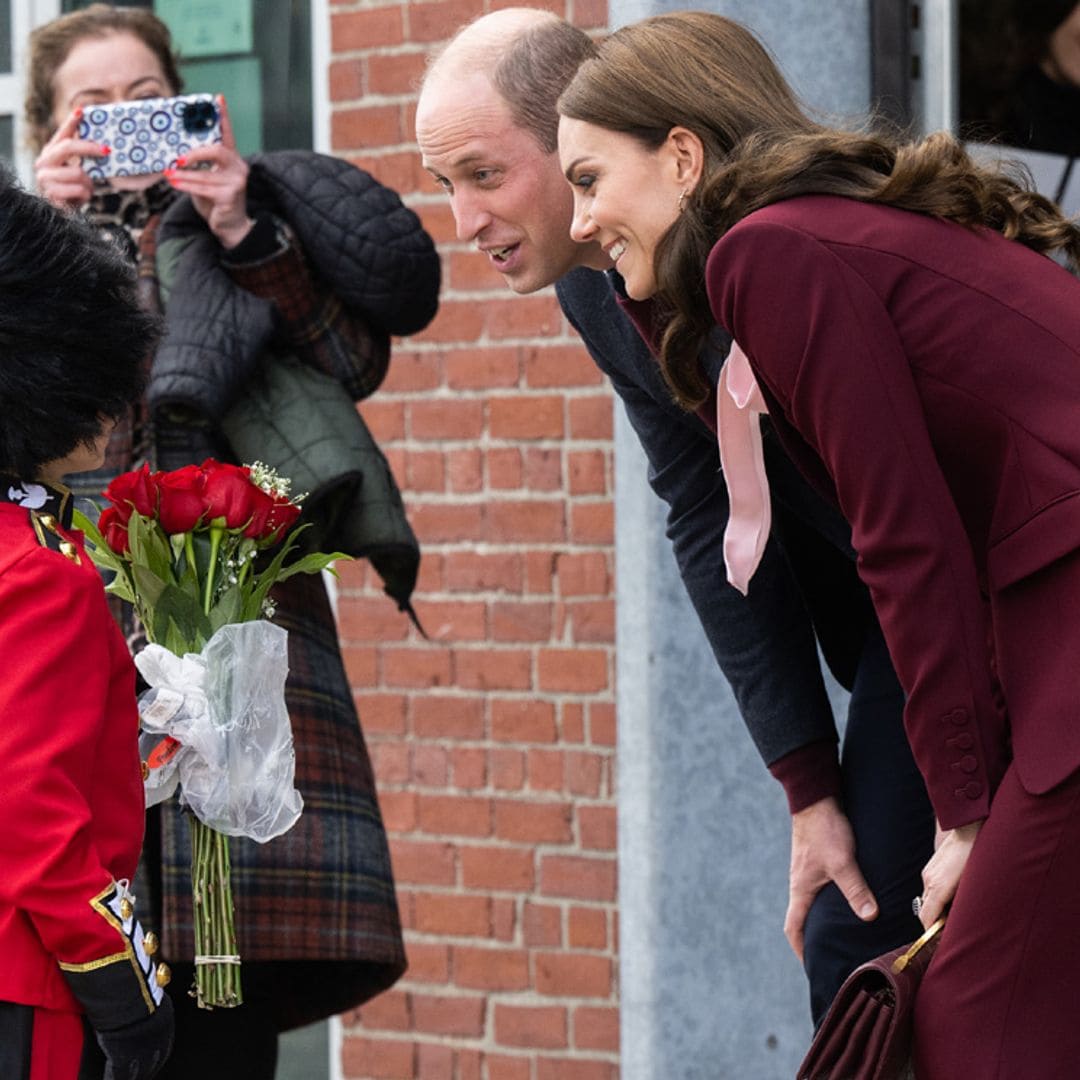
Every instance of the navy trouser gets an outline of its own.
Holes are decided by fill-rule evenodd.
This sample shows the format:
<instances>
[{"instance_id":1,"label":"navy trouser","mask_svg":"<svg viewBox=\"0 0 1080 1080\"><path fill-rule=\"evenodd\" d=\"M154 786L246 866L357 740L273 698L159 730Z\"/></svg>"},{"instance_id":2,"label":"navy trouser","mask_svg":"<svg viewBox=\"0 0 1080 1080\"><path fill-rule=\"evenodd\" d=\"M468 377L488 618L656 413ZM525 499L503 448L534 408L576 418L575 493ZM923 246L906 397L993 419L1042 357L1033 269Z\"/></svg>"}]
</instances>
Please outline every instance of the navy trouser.
<instances>
[{"instance_id":1,"label":"navy trouser","mask_svg":"<svg viewBox=\"0 0 1080 1080\"><path fill-rule=\"evenodd\" d=\"M234 1008L200 1009L187 991L194 978L194 964L170 961L173 977L168 989L174 1003L176 1028L173 1054L157 1080L273 1080L276 1070L278 1047L278 1025L274 1007L273 965L265 962L251 962L241 966L244 1005Z\"/></svg>"},{"instance_id":2,"label":"navy trouser","mask_svg":"<svg viewBox=\"0 0 1080 1080\"><path fill-rule=\"evenodd\" d=\"M923 930L911 910L911 900L922 893L921 871L933 852L934 817L922 777L914 762L902 724L904 698L879 631L874 632L863 651L852 692L841 756L844 809L854 830L859 865L878 902L880 914L869 924L858 918L834 883L821 890L809 912L805 929L804 964L810 985L811 1012L817 1027L845 977L861 963L918 937Z\"/></svg>"}]
</instances>

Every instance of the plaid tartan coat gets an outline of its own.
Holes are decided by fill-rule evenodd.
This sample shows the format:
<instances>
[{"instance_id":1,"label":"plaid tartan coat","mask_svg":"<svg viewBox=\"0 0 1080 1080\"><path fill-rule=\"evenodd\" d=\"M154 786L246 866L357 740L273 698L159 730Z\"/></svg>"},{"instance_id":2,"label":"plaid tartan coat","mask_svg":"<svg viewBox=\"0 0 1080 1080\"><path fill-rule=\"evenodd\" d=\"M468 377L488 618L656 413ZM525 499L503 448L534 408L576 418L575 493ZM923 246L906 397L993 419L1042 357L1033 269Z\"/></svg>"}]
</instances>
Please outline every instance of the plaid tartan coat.
<instances>
[{"instance_id":1,"label":"plaid tartan coat","mask_svg":"<svg viewBox=\"0 0 1080 1080\"><path fill-rule=\"evenodd\" d=\"M296 782L306 806L292 830L264 845L243 838L230 841L239 952L245 964L285 964L274 985L282 1031L359 1004L392 984L407 966L386 836L378 806L373 773L338 644L335 620L320 576L297 576L275 588L276 619L289 633L289 675L285 690L296 748ZM220 370L238 350L250 356L250 319L232 310L248 311L253 294L268 312L258 350L285 349L339 379L356 398L371 393L383 378L389 359L389 330L353 304L342 304L325 269L329 265L355 277L358 268L345 257L350 233L372 224L348 219L364 212L363 204L337 201L337 216L322 219L317 233L297 237L289 207L278 202L254 207L256 224L246 240L228 252L203 244L210 265L175 277L166 306L167 341L197 375L200 361ZM210 457L233 458L208 411L167 392L149 409L145 401L114 434L105 470L90 481L94 491L118 472L149 456L156 468L171 469ZM142 878L161 913L162 954L179 963L194 955L190 881L190 841L186 818L174 799L151 812ZM433 244L395 195L354 169L366 192L377 187L377 213L391 206L399 235L412 230L411 246L384 248L379 257L390 277L368 274L371 296L393 281L395 304L435 314L439 267ZM156 249L161 219L153 192L132 207L130 196L98 209L99 224L124 234L137 254L143 293L149 303L158 302ZM341 177L341 161L292 152L286 156L290 175L300 191L311 190L328 172ZM194 308L214 312L193 339L173 332L171 309L191 310L192 291L201 291ZM165 209L165 218L192 219L185 197ZM407 274L414 297L402 296L402 262L421 272ZM273 171L275 154L262 156L260 172ZM243 379L235 379L230 392L243 393Z\"/></svg>"}]
</instances>

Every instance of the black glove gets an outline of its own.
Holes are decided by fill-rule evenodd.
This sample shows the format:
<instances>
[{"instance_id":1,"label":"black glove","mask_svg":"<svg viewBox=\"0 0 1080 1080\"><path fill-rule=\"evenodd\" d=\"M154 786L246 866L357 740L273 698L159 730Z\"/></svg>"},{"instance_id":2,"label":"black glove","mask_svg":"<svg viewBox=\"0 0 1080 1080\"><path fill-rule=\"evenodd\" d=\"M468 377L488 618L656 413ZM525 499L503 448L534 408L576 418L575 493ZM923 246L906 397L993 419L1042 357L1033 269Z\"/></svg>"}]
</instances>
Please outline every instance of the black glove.
<instances>
[{"instance_id":1,"label":"black glove","mask_svg":"<svg viewBox=\"0 0 1080 1080\"><path fill-rule=\"evenodd\" d=\"M97 1040L106 1058L106 1065L103 1080L152 1080L163 1067L172 1049L174 1028L174 1015L171 1000L166 995L153 1013L135 1022L114 1030L96 1032Z\"/></svg>"},{"instance_id":2,"label":"black glove","mask_svg":"<svg viewBox=\"0 0 1080 1080\"><path fill-rule=\"evenodd\" d=\"M124 879L91 899L91 906L116 933L117 946L99 960L58 961L67 984L84 1009L86 1017L107 1060L103 1080L151 1080L162 1068L172 1048L174 1022L172 1002L163 989L170 973L165 965L153 962L158 946L152 934L145 934L134 916L134 900Z\"/></svg>"}]
</instances>

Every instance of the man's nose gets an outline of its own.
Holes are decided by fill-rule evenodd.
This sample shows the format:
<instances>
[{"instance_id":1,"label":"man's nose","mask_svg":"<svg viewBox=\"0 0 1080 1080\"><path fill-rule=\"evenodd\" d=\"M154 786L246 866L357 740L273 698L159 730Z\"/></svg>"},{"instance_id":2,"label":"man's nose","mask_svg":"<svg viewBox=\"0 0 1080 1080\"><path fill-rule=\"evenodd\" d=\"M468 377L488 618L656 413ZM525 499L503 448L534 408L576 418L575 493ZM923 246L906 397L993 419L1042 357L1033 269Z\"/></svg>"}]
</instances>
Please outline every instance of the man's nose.
<instances>
[{"instance_id":1,"label":"man's nose","mask_svg":"<svg viewBox=\"0 0 1080 1080\"><path fill-rule=\"evenodd\" d=\"M475 241L492 220L491 213L487 210L483 197L478 197L476 193L455 191L451 199L451 209L454 216L458 240L470 242Z\"/></svg>"}]
</instances>

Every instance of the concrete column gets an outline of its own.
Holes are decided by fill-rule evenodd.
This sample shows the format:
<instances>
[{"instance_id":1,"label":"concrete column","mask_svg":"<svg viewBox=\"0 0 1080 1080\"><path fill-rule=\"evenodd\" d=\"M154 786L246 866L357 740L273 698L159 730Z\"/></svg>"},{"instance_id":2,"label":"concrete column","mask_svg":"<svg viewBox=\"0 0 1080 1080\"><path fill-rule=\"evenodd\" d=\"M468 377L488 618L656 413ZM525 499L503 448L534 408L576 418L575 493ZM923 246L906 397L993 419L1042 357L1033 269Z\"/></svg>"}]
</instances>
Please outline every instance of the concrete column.
<instances>
[{"instance_id":1,"label":"concrete column","mask_svg":"<svg viewBox=\"0 0 1080 1080\"><path fill-rule=\"evenodd\" d=\"M646 461L620 406L616 406L616 509L620 947L623 1080L791 1080L811 1036L806 981L782 934L790 826L782 793L760 762L685 594L664 531L664 509L645 484ZM869 0L729 0L698 5L749 24L769 46L804 101L827 114L846 116L861 114L870 99ZM612 27L688 4L611 0Z\"/></svg>"}]
</instances>

